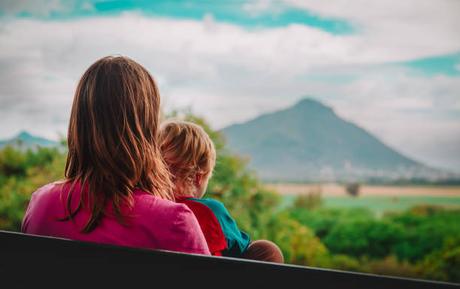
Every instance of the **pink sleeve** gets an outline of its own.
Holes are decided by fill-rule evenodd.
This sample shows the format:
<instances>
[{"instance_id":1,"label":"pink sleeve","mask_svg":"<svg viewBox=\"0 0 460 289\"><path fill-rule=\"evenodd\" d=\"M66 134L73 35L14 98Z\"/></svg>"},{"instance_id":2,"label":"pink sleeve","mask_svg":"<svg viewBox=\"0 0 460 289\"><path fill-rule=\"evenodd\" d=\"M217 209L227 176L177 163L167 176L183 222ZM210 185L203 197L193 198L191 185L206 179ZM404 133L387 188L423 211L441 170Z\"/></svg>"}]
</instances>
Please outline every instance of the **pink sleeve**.
<instances>
[{"instance_id":1,"label":"pink sleeve","mask_svg":"<svg viewBox=\"0 0 460 289\"><path fill-rule=\"evenodd\" d=\"M21 232L26 233L28 232L29 217L31 205L33 197L33 194L30 200L25 213L22 220L21 227Z\"/></svg>"},{"instance_id":2,"label":"pink sleeve","mask_svg":"<svg viewBox=\"0 0 460 289\"><path fill-rule=\"evenodd\" d=\"M176 213L176 218L173 224L173 230L172 230L177 237L177 239L180 244L180 248L174 251L181 251L187 253L200 254L207 255L211 255L204 235L194 214L186 205L180 204L180 206Z\"/></svg>"},{"instance_id":3,"label":"pink sleeve","mask_svg":"<svg viewBox=\"0 0 460 289\"><path fill-rule=\"evenodd\" d=\"M21 224L21 232L26 233L30 233L29 225L31 220L31 219L30 215L34 213L36 210L36 198L40 191L40 189L38 189L38 190L31 194L31 199L30 199L25 213Z\"/></svg>"}]
</instances>

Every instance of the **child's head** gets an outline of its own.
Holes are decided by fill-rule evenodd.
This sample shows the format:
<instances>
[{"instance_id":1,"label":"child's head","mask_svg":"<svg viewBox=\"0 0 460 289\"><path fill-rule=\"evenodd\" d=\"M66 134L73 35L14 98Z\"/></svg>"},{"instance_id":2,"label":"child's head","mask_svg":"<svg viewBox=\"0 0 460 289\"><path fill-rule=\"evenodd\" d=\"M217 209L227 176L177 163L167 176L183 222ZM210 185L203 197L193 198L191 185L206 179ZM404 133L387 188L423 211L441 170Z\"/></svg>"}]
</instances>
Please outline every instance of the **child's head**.
<instances>
[{"instance_id":1,"label":"child's head","mask_svg":"<svg viewBox=\"0 0 460 289\"><path fill-rule=\"evenodd\" d=\"M200 198L204 195L210 176L215 165L216 153L213 142L203 128L191 122L173 120L163 123L160 128L159 137L160 146L163 156L170 171L173 176L173 181L175 185L175 197L188 196Z\"/></svg>"}]
</instances>

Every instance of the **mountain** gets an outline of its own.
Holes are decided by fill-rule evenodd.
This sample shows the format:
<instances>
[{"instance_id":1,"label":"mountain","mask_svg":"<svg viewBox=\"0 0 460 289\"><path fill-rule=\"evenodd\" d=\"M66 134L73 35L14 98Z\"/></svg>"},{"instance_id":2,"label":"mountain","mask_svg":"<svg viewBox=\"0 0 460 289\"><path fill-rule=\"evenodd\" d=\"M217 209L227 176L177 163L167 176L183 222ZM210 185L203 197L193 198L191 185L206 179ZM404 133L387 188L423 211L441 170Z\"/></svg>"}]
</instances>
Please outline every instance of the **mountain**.
<instances>
[{"instance_id":1,"label":"mountain","mask_svg":"<svg viewBox=\"0 0 460 289\"><path fill-rule=\"evenodd\" d=\"M385 179L391 180L400 179L422 178L435 179L443 176L443 172L428 167L405 156L386 145L370 133L356 125L341 118L329 107L311 98L306 98L289 108L271 113L265 114L245 123L232 125L223 129L224 134L232 151L249 158L249 166L257 171L264 180L291 181L327 181Z\"/></svg>"},{"instance_id":2,"label":"mountain","mask_svg":"<svg viewBox=\"0 0 460 289\"><path fill-rule=\"evenodd\" d=\"M59 145L59 143L55 141L50 140L40 137L32 135L26 131L22 131L17 135L13 138L4 140L0 140L0 148L10 145L16 147L23 149L35 149L38 147L54 147Z\"/></svg>"}]
</instances>

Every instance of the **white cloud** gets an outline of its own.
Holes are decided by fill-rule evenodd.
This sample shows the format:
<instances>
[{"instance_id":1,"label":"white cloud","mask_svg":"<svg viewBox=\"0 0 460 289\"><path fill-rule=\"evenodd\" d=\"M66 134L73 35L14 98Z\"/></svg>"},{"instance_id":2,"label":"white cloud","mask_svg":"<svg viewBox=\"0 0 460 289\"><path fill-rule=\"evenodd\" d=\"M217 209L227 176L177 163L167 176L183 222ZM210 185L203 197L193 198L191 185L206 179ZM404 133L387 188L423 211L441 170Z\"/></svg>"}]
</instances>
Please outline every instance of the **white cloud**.
<instances>
[{"instance_id":1,"label":"white cloud","mask_svg":"<svg viewBox=\"0 0 460 289\"><path fill-rule=\"evenodd\" d=\"M208 117L216 127L251 118L261 113L290 105L303 95L314 95L336 107L339 114L364 126L392 145L413 156L430 156L429 161L446 159L447 152L435 148L440 142L452 148L460 144L459 114L460 110L458 95L460 78L439 76L435 77L417 76L407 69L383 65L379 63L412 58L419 54L435 54L440 51L437 45L418 53L416 40L411 48L409 43L382 43L365 34L361 35L337 36L313 28L297 25L281 28L252 31L233 25L219 23L209 17L203 21L176 20L149 18L130 13L115 17L89 18L62 22L19 19L4 21L0 29L0 111L2 116L1 137L10 136L22 127L45 136L55 135L57 129L64 134L76 82L85 69L98 58L110 54L128 55L146 66L158 81L167 108L190 105L196 111ZM448 50L458 49L457 43L452 42L455 33L442 46ZM451 158L451 167L453 162L460 167L460 152ZM426 137L411 136L411 131L425 132ZM427 121L429 125L421 124L421 120ZM409 55L407 49L415 52Z\"/></svg>"},{"instance_id":2,"label":"white cloud","mask_svg":"<svg viewBox=\"0 0 460 289\"><path fill-rule=\"evenodd\" d=\"M62 0L2 0L0 3L0 10L8 15L15 15L21 13L27 13L32 15L41 16L47 16L53 12L59 12L68 11L76 5L76 1L72 0L63 2ZM83 3L84 6L89 4Z\"/></svg>"},{"instance_id":3,"label":"white cloud","mask_svg":"<svg viewBox=\"0 0 460 289\"><path fill-rule=\"evenodd\" d=\"M383 0L379 1L357 0L350 1L346 0L332 0L328 1L316 0L284 0L287 4L297 8L305 9L322 17L333 17L346 20L355 25L362 36L357 42L355 48L361 59L395 59L404 60L439 54L444 54L458 51L460 47L460 35L457 30L460 25L460 1L454 0Z\"/></svg>"},{"instance_id":4,"label":"white cloud","mask_svg":"<svg viewBox=\"0 0 460 289\"><path fill-rule=\"evenodd\" d=\"M348 48L342 39L308 27L292 26L283 29L265 30L257 32L250 32L236 26L219 24L208 21L175 21L164 19L148 19L135 14L126 14L119 17L103 17L61 22L56 21L16 20L4 23L0 33L0 60L2 64L0 72L0 101L4 111L14 111L15 107L25 103L32 106L45 102L53 102L57 94L69 103L73 92L75 82L90 63L104 55L118 53L133 57L148 67L161 82L163 89L166 94L184 90L195 91L208 97L205 102L207 107L232 102L230 98L235 100L258 95L267 88L274 88L283 83L288 84L293 77L323 63L333 64L346 56ZM240 108L241 117L254 113L254 108ZM169 101L173 104L187 97L172 94ZM220 118L215 121L221 125L235 119L226 119ZM331 51L331 46L337 47L336 51ZM276 102L279 95L272 98Z\"/></svg>"},{"instance_id":5,"label":"white cloud","mask_svg":"<svg viewBox=\"0 0 460 289\"><path fill-rule=\"evenodd\" d=\"M338 114L347 119L359 124L376 135L386 143L407 155L428 164L460 171L460 99L458 95L460 88L460 78L444 76L429 77L411 76L408 71L397 69L396 70L375 72L369 71L362 73L359 79L350 83L334 87L333 95L340 97L331 98L327 101L335 107Z\"/></svg>"}]
</instances>

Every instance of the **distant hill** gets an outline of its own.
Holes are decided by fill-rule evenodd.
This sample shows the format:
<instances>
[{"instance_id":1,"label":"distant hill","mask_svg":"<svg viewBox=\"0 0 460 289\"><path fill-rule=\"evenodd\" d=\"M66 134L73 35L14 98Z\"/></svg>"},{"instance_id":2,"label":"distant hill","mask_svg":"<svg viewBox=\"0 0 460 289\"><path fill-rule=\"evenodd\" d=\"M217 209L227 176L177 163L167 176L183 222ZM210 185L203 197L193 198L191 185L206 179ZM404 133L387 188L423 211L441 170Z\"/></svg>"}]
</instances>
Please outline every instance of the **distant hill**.
<instances>
[{"instance_id":1,"label":"distant hill","mask_svg":"<svg viewBox=\"0 0 460 289\"><path fill-rule=\"evenodd\" d=\"M230 149L239 154L249 157L250 161L249 165L265 180L284 181L327 181L385 179L391 180L402 179L420 178L435 179L444 177L445 173L428 167L405 156L386 145L377 138L362 128L337 116L331 108L311 98L306 98L289 108L271 113L265 114L245 123L232 125L223 129L229 145Z\"/></svg>"},{"instance_id":2,"label":"distant hill","mask_svg":"<svg viewBox=\"0 0 460 289\"><path fill-rule=\"evenodd\" d=\"M34 149L38 147L52 147L60 145L58 142L50 140L40 137L32 135L26 131L22 131L17 135L13 138L4 140L0 140L0 149L8 145L23 149Z\"/></svg>"}]
</instances>

